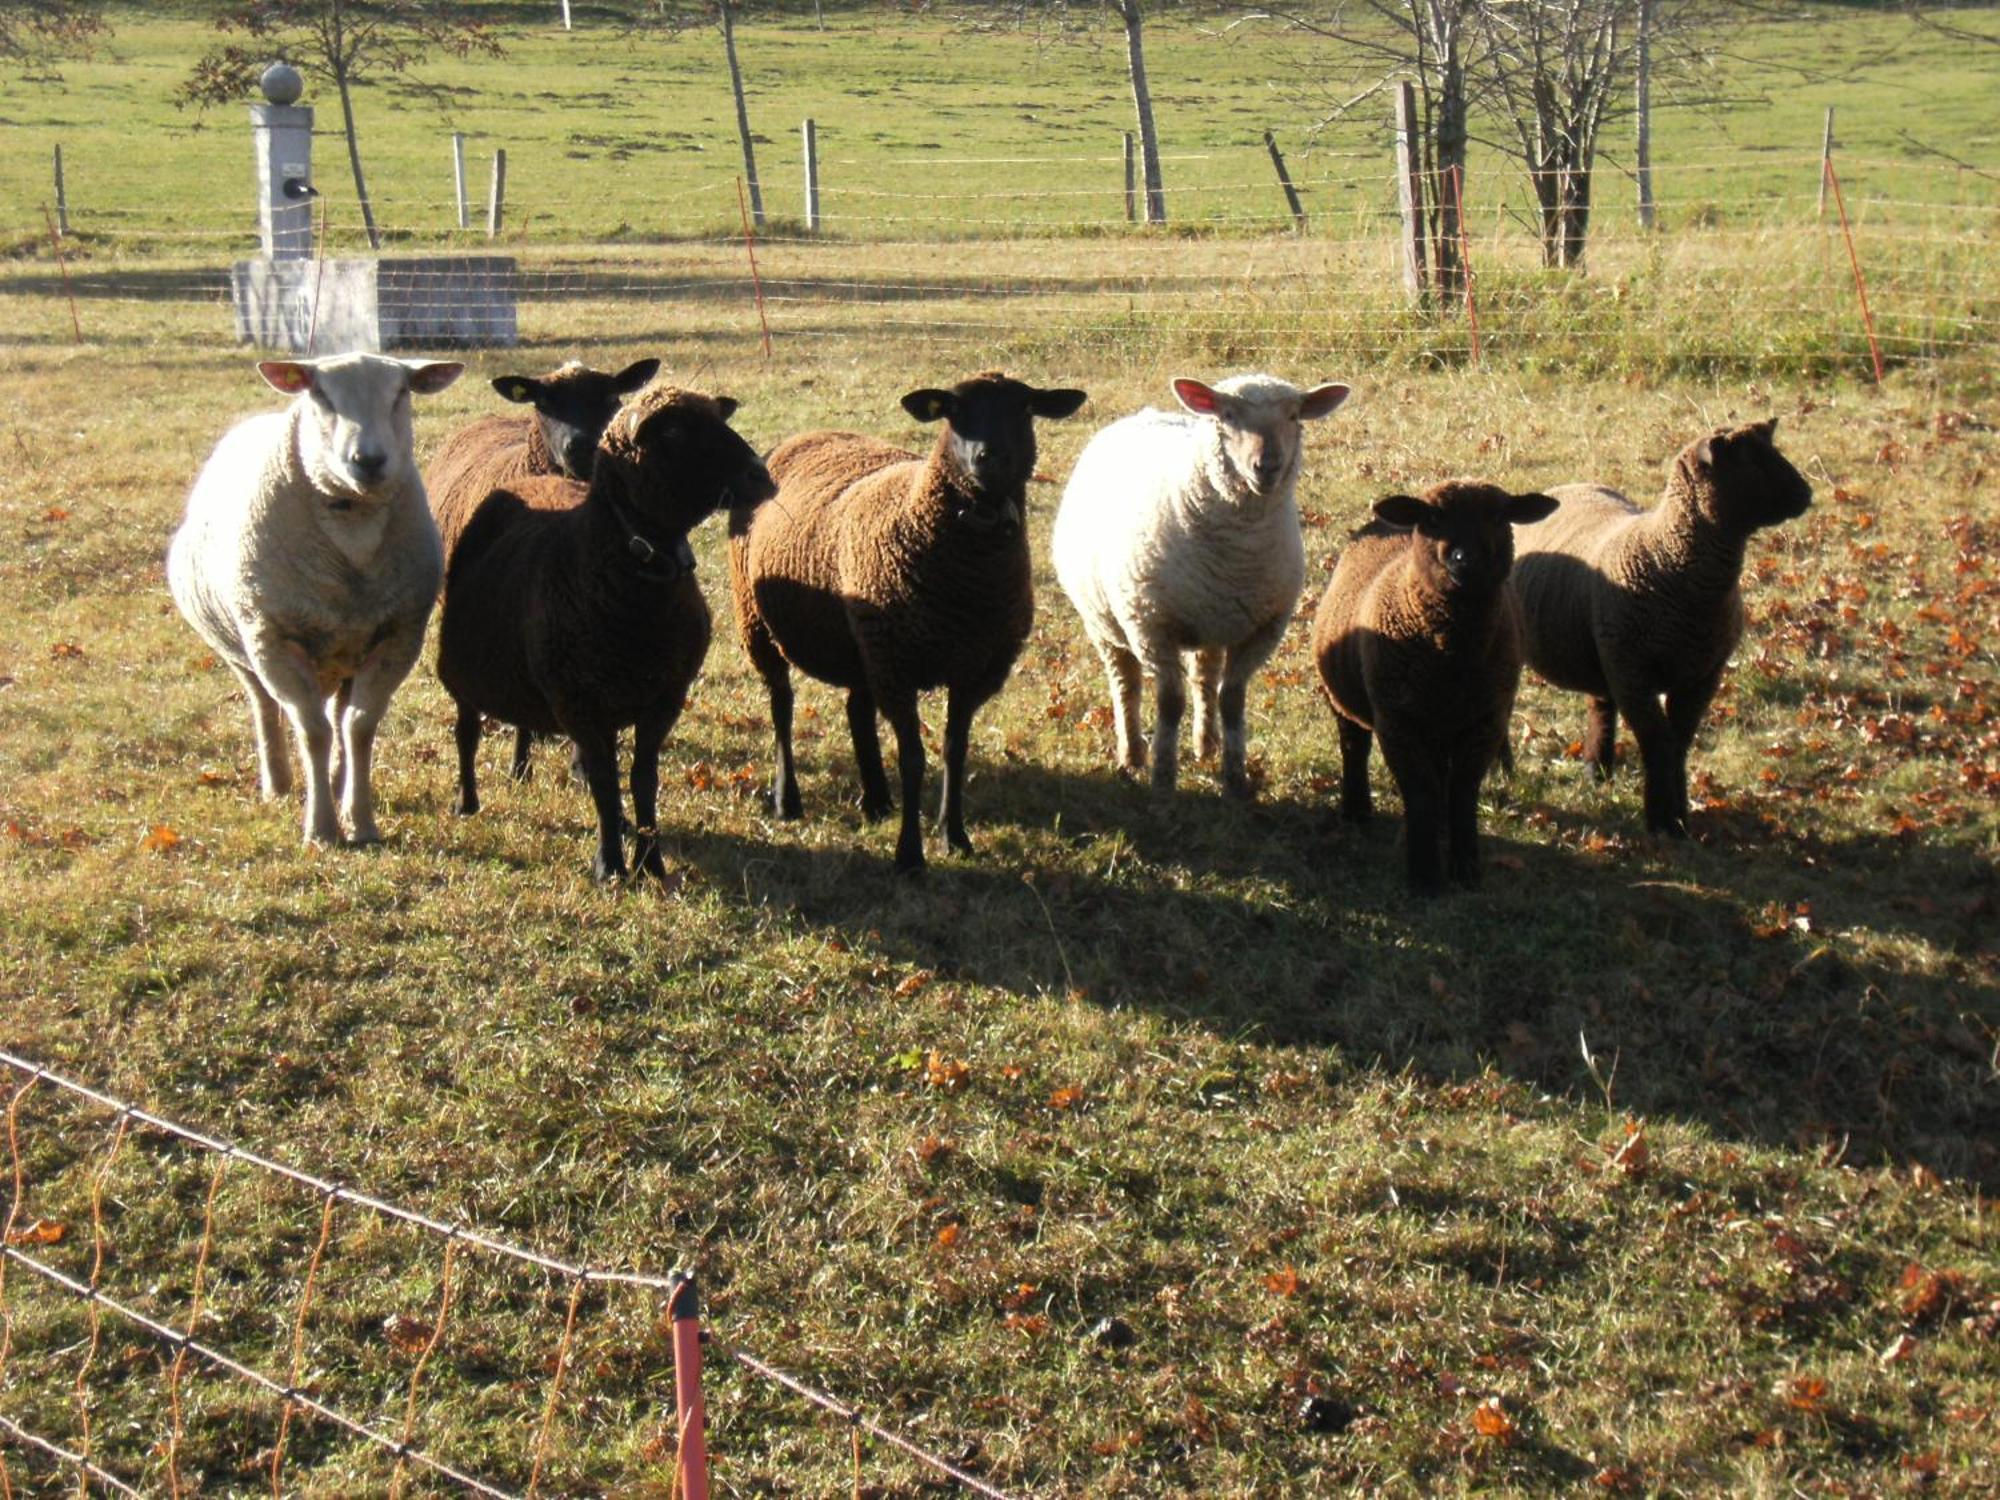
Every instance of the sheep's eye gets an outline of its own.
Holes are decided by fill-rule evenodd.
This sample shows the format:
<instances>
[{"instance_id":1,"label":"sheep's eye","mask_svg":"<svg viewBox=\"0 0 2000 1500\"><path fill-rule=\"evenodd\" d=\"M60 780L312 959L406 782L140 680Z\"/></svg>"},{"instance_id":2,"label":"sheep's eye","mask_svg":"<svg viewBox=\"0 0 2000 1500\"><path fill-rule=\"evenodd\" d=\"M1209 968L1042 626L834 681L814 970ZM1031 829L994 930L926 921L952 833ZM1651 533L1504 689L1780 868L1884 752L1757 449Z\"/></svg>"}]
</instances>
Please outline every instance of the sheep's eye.
<instances>
[{"instance_id":1,"label":"sheep's eye","mask_svg":"<svg viewBox=\"0 0 2000 1500\"><path fill-rule=\"evenodd\" d=\"M321 410L332 411L333 405L330 399L323 390L317 386L309 387L309 397Z\"/></svg>"}]
</instances>

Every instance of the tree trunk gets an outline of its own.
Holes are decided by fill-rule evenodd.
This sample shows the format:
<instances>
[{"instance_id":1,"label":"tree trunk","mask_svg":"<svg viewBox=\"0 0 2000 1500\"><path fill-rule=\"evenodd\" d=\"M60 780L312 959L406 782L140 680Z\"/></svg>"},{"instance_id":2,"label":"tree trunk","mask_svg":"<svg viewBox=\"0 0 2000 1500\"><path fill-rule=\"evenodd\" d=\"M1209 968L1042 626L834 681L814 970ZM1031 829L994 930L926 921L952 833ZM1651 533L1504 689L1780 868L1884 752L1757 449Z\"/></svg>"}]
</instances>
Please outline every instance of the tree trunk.
<instances>
[{"instance_id":1,"label":"tree trunk","mask_svg":"<svg viewBox=\"0 0 2000 1500\"><path fill-rule=\"evenodd\" d=\"M765 226L765 220L743 85L734 42L733 25L734 0L717 0L735 109L753 223L759 230Z\"/></svg>"},{"instance_id":2,"label":"tree trunk","mask_svg":"<svg viewBox=\"0 0 2000 1500\"><path fill-rule=\"evenodd\" d=\"M381 237L374 218L359 151L354 112L351 100L343 24L342 0L332 0L332 44L330 58L343 118L343 127L357 199L371 251L381 251Z\"/></svg>"},{"instance_id":3,"label":"tree trunk","mask_svg":"<svg viewBox=\"0 0 2000 1500\"><path fill-rule=\"evenodd\" d=\"M1454 39L1436 57L1438 72L1437 109L1432 131L1436 143L1434 165L1435 219L1436 227L1435 253L1436 283L1446 306L1464 291L1464 273L1460 245L1468 131L1464 73Z\"/></svg>"},{"instance_id":4,"label":"tree trunk","mask_svg":"<svg viewBox=\"0 0 2000 1500\"><path fill-rule=\"evenodd\" d=\"M1128 47L1128 63L1139 129L1145 189L1146 223L1165 224L1166 215L1159 148L1143 53L1142 28L1143 20L1138 0L1114 0L1125 27Z\"/></svg>"},{"instance_id":5,"label":"tree trunk","mask_svg":"<svg viewBox=\"0 0 2000 1500\"><path fill-rule=\"evenodd\" d=\"M1650 43L1654 0L1638 0L1638 24L1635 95L1636 133L1635 160L1640 224L1643 230L1650 231L1656 227L1656 213L1653 189L1650 150Z\"/></svg>"}]
</instances>

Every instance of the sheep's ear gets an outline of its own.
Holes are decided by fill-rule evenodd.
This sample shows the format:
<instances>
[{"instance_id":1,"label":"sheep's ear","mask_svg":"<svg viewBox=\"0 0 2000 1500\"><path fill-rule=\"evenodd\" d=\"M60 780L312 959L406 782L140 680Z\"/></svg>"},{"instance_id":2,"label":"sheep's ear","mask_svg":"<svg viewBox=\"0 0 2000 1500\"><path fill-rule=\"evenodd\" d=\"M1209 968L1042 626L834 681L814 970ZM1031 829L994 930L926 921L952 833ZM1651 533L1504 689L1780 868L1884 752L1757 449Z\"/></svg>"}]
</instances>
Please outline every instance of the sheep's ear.
<instances>
[{"instance_id":1,"label":"sheep's ear","mask_svg":"<svg viewBox=\"0 0 2000 1500\"><path fill-rule=\"evenodd\" d=\"M1087 398L1087 393L1079 389L1033 389L1030 399L1030 409L1034 416L1050 419L1058 419L1070 416L1082 406Z\"/></svg>"},{"instance_id":2,"label":"sheep's ear","mask_svg":"<svg viewBox=\"0 0 2000 1500\"><path fill-rule=\"evenodd\" d=\"M1704 467L1713 467L1716 456L1716 442L1714 433L1701 438L1695 446L1693 452L1694 461Z\"/></svg>"},{"instance_id":3,"label":"sheep's ear","mask_svg":"<svg viewBox=\"0 0 2000 1500\"><path fill-rule=\"evenodd\" d=\"M1190 377L1175 377L1171 382L1171 388L1176 398L1184 408L1196 415L1211 416L1219 414L1226 398L1207 384Z\"/></svg>"},{"instance_id":4,"label":"sheep's ear","mask_svg":"<svg viewBox=\"0 0 2000 1500\"><path fill-rule=\"evenodd\" d=\"M284 394L295 395L311 389L315 378L313 367L305 362L275 361L259 361L257 368L263 379L276 390Z\"/></svg>"},{"instance_id":5,"label":"sheep's ear","mask_svg":"<svg viewBox=\"0 0 2000 1500\"><path fill-rule=\"evenodd\" d=\"M493 389L504 399L512 403L523 404L532 403L541 390L541 383L537 380L527 377L511 375L494 378L491 383Z\"/></svg>"},{"instance_id":6,"label":"sheep's ear","mask_svg":"<svg viewBox=\"0 0 2000 1500\"><path fill-rule=\"evenodd\" d=\"M1773 441L1778 418L1773 416L1763 421L1752 424L1750 430L1767 442Z\"/></svg>"},{"instance_id":7,"label":"sheep's ear","mask_svg":"<svg viewBox=\"0 0 2000 1500\"><path fill-rule=\"evenodd\" d=\"M1511 495L1502 511L1504 519L1512 525L1532 524L1548 517L1558 508L1559 502L1553 497L1539 493Z\"/></svg>"},{"instance_id":8,"label":"sheep's ear","mask_svg":"<svg viewBox=\"0 0 2000 1500\"><path fill-rule=\"evenodd\" d=\"M411 391L420 394L434 394L447 388L463 374L465 367L462 362L450 361L409 362Z\"/></svg>"},{"instance_id":9,"label":"sheep's ear","mask_svg":"<svg viewBox=\"0 0 2000 1500\"><path fill-rule=\"evenodd\" d=\"M730 419L739 407L738 401L734 398L724 395L719 395L714 398L720 415L725 422Z\"/></svg>"},{"instance_id":10,"label":"sheep's ear","mask_svg":"<svg viewBox=\"0 0 2000 1500\"><path fill-rule=\"evenodd\" d=\"M1372 508L1374 515L1386 524L1403 529L1416 529L1432 508L1419 498L1406 495L1392 495L1378 500Z\"/></svg>"},{"instance_id":11,"label":"sheep's ear","mask_svg":"<svg viewBox=\"0 0 2000 1500\"><path fill-rule=\"evenodd\" d=\"M615 376L613 382L614 391L621 396L630 394L644 387L658 373L661 361L655 357L634 362Z\"/></svg>"},{"instance_id":12,"label":"sheep's ear","mask_svg":"<svg viewBox=\"0 0 2000 1500\"><path fill-rule=\"evenodd\" d=\"M901 398L901 405L906 412L920 422L926 423L950 418L956 409L956 399L950 391L926 388L912 391Z\"/></svg>"},{"instance_id":13,"label":"sheep's ear","mask_svg":"<svg viewBox=\"0 0 2000 1500\"><path fill-rule=\"evenodd\" d=\"M1301 420L1316 420L1330 415L1344 403L1350 394L1350 386L1338 383L1328 383L1309 391L1302 399L1299 415Z\"/></svg>"}]
</instances>

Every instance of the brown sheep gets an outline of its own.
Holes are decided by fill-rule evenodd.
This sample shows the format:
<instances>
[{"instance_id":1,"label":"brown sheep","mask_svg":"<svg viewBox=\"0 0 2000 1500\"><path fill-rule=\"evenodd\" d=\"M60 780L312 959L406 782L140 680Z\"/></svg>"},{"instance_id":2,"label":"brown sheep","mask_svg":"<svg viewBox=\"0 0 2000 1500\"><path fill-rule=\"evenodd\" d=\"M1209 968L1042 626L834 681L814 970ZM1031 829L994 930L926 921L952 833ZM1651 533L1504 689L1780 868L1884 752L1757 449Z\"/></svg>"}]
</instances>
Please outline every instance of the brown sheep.
<instances>
[{"instance_id":1,"label":"brown sheep","mask_svg":"<svg viewBox=\"0 0 2000 1500\"><path fill-rule=\"evenodd\" d=\"M769 690L777 751L774 806L781 819L802 815L793 759L791 667L848 690L847 711L867 817L883 817L893 806L875 729L878 710L896 733L903 802L895 867L913 873L925 866L919 809L925 765L916 695L939 685L949 690L944 743L946 770L941 819L951 847L969 852L961 804L972 715L1002 687L1033 622L1032 576L1025 522L1026 485L1037 461L1033 419L1067 417L1086 400L1082 390L1042 390L990 372L946 390L920 389L902 397L902 407L920 422L946 422L928 458L857 433L818 431L789 439L768 460L780 493L769 507L732 513L731 571L739 628L748 653Z\"/></svg>"},{"instance_id":2,"label":"brown sheep","mask_svg":"<svg viewBox=\"0 0 2000 1500\"><path fill-rule=\"evenodd\" d=\"M1522 605L1527 663L1551 684L1591 696L1584 754L1601 778L1612 774L1618 715L1630 722L1643 760L1645 819L1649 831L1685 837L1688 811L1686 763L1690 745L1744 629L1739 578L1750 533L1801 515L1810 506L1811 486L1773 445L1774 420L1717 430L1688 445L1673 459L1662 502L1646 511L1610 488L1586 483L1553 489L1562 504L1555 518L1523 530L1513 588Z\"/></svg>"},{"instance_id":3,"label":"brown sheep","mask_svg":"<svg viewBox=\"0 0 2000 1500\"><path fill-rule=\"evenodd\" d=\"M456 543L471 515L490 492L536 476L558 475L587 482L599 440L624 398L645 386L658 371L660 360L649 357L611 375L570 360L541 378L504 374L490 384L507 401L532 407L528 415L497 414L480 418L450 435L435 453L426 472L427 497L443 543L447 574ZM518 781L527 778L533 734L525 729L518 731L511 775ZM568 491L552 490L566 509Z\"/></svg>"},{"instance_id":4,"label":"brown sheep","mask_svg":"<svg viewBox=\"0 0 2000 1500\"><path fill-rule=\"evenodd\" d=\"M1316 613L1313 642L1320 678L1338 719L1342 757L1342 813L1358 822L1373 811L1367 769L1372 739L1378 737L1405 806L1407 879L1419 894L1436 894L1445 884L1439 832L1449 845L1449 875L1467 885L1478 883L1477 800L1479 786L1503 746L1522 665L1518 608L1505 585L1513 557L1513 527L1540 519L1556 509L1556 500L1541 494L1514 495L1482 481L1452 480L1430 488L1421 498L1397 494L1375 503L1375 517L1342 553Z\"/></svg>"},{"instance_id":5,"label":"brown sheep","mask_svg":"<svg viewBox=\"0 0 2000 1500\"><path fill-rule=\"evenodd\" d=\"M602 881L624 875L621 810L615 755L619 729L635 726L631 783L640 870L665 879L655 824L659 749L681 709L710 642L710 613L695 579L686 534L710 512L733 505L753 507L774 493L769 474L745 441L725 425L736 402L657 385L645 391L606 429L588 486L561 477L541 476L490 492L464 529L448 575L439 633L438 676L456 703L461 814L478 811L475 759L485 713L537 733L572 737L599 819L593 873Z\"/></svg>"}]
</instances>

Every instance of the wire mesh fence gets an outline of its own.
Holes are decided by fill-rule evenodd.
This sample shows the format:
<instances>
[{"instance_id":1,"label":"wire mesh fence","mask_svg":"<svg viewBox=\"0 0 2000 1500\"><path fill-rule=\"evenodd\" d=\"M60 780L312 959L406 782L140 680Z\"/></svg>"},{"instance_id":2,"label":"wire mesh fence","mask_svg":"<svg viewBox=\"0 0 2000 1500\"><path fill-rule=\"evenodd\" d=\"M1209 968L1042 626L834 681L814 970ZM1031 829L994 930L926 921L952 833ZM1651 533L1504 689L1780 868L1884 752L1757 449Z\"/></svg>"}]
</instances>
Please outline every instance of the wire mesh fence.
<instances>
[{"instance_id":1,"label":"wire mesh fence","mask_svg":"<svg viewBox=\"0 0 2000 1500\"><path fill-rule=\"evenodd\" d=\"M664 1494L706 1495L708 1478L697 1316L690 1278L569 1262L391 1202L179 1124L10 1053L0 1052L7 1196L0 1217L0 1497L35 1493L54 1476L72 1477L81 1493L184 1496L200 1493L453 1493L522 1500L545 1494L603 1493L651 1479ZM839 1419L852 1446L858 1488L863 1434L962 1491L1007 1500L993 1485L777 1366L717 1340L711 1347L748 1374Z\"/></svg>"}]
</instances>

